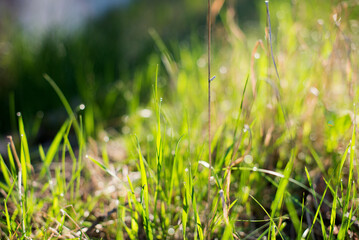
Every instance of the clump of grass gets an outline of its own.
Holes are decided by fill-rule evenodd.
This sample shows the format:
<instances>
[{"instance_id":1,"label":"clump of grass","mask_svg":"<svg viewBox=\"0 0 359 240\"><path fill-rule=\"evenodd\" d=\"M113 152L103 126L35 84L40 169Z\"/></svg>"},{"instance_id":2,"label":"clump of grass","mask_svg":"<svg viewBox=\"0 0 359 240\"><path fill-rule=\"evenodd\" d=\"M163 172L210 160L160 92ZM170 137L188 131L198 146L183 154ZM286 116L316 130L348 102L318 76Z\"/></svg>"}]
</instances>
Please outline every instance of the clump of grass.
<instances>
[{"instance_id":1,"label":"clump of grass","mask_svg":"<svg viewBox=\"0 0 359 240\"><path fill-rule=\"evenodd\" d=\"M2 198L1 237L9 239L27 238L132 239L262 239L335 239L356 238L358 230L357 176L356 157L356 109L353 105L357 90L354 64L357 60L354 54L344 55L341 46L350 36L350 16L342 15L341 24L328 13L320 12L323 19L315 26L304 17L288 14L292 8L305 8L315 13L309 2L293 3L273 3L272 8L275 13L270 20L268 3L262 14L268 21L268 45L264 46L255 33L248 34L246 43L239 39L224 10L219 13L224 29L217 24L214 33L214 45L210 47L210 23L208 27L208 68L206 72L205 48L194 36L190 44L179 44L176 57L171 56L171 49L162 46L163 66L170 60L177 68L175 72L170 66L145 69L147 75L153 78L152 104L142 106L137 96L131 100L131 113L123 121L123 130L107 129L96 142L87 137L86 116L73 110L60 90L49 76L45 77L55 90L70 117L60 128L49 146L39 146L38 156L27 141L26 127L21 116L18 117L19 145L10 139L6 158L0 155L0 165L3 179L0 183ZM162 83L168 81L160 71L172 71L168 74L175 83L165 90ZM211 89L211 71L218 72L215 88ZM333 8L337 15L343 13L345 6L341 4ZM136 80L135 92L141 92L141 80ZM217 46L218 40L222 42L224 30L227 43ZM127 151L122 157L118 157L121 146ZM159 36L152 32L157 44L162 43ZM333 56L340 54L346 60L340 61ZM217 60L211 64L211 51ZM318 33L329 36L318 39ZM351 88L341 87L349 82ZM260 45L264 53L257 51ZM322 8L330 6L327 2Z\"/></svg>"}]
</instances>

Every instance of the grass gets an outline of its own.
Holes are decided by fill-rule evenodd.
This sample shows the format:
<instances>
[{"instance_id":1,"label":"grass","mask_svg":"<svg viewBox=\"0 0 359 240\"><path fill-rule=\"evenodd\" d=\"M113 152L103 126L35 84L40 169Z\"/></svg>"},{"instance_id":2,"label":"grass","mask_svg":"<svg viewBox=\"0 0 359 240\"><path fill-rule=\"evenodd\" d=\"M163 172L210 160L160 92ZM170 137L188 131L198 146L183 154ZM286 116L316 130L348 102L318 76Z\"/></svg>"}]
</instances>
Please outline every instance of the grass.
<instances>
[{"instance_id":1,"label":"grass","mask_svg":"<svg viewBox=\"0 0 359 240\"><path fill-rule=\"evenodd\" d=\"M91 104L85 101L86 108L80 111L73 109L53 78L44 75L68 113L68 120L63 123L48 146L40 145L35 152L29 143L26 124L18 113L19 144L10 137L6 156L0 156L0 165L3 179L0 183L2 198L0 227L2 239L49 239L64 238L93 239L340 239L358 239L358 169L356 143L357 59L358 24L355 19L358 6L353 2L328 3L323 1L307 2L274 2L261 7L262 26L259 33L255 31L242 34L233 19L231 6L226 6L220 11L213 29L212 64L206 65L206 45L194 36L189 42L167 47L156 32L150 31L159 49L161 63L149 64L148 69L140 70L130 91L128 114L123 119L123 128L102 128L95 140L91 138L95 124ZM152 101L147 105L140 102L142 90L150 93ZM211 72L216 73L216 80L211 82ZM322 4L322 9L314 8L315 3ZM148 81L152 82L153 89L147 89ZM208 90L211 95L207 112ZM212 119L208 133L208 118ZM206 78L206 66L210 70Z\"/></svg>"}]
</instances>

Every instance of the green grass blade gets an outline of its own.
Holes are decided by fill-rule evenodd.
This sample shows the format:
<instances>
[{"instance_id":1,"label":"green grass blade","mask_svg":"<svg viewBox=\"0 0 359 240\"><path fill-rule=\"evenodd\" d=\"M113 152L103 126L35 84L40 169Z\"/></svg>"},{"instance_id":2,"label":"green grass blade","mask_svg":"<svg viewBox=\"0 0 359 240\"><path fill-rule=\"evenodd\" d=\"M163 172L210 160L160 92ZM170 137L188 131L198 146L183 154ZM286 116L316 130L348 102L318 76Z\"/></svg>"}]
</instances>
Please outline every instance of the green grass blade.
<instances>
[{"instance_id":1,"label":"green grass blade","mask_svg":"<svg viewBox=\"0 0 359 240\"><path fill-rule=\"evenodd\" d=\"M297 212L294 206L292 199L288 198L287 197L285 201L287 209L296 232L299 236L300 232L300 228L301 224L297 214Z\"/></svg>"},{"instance_id":2,"label":"green grass blade","mask_svg":"<svg viewBox=\"0 0 359 240\"><path fill-rule=\"evenodd\" d=\"M48 150L45 158L44 164L40 173L40 178L44 177L45 173L49 171L49 167L54 158L55 157L58 150L61 142L66 131L67 127L69 123L70 122L66 121L57 133Z\"/></svg>"},{"instance_id":3,"label":"green grass blade","mask_svg":"<svg viewBox=\"0 0 359 240\"><path fill-rule=\"evenodd\" d=\"M307 239L309 239L314 226L316 222L317 218L320 213L320 209L325 197L326 193L328 189L328 187L327 185L324 191L323 195L319 204L317 208L317 210L314 217L313 221L311 225L311 227L307 235L308 236ZM325 237L324 235L323 237Z\"/></svg>"},{"instance_id":4,"label":"green grass blade","mask_svg":"<svg viewBox=\"0 0 359 240\"><path fill-rule=\"evenodd\" d=\"M171 172L171 177L169 189L169 193L168 200L167 204L169 205L171 204L172 196L173 189L175 176L177 176L177 171L176 171L178 155L178 150L179 144L181 140L183 137L183 135L182 135L177 142L174 157L173 164Z\"/></svg>"},{"instance_id":5,"label":"green grass blade","mask_svg":"<svg viewBox=\"0 0 359 240\"><path fill-rule=\"evenodd\" d=\"M137 150L140 163L141 182L142 188L142 198L141 202L143 200L142 204L144 204L143 211L142 216L143 214L144 225L146 233L147 238L150 240L154 239L153 238L152 228L149 217L149 199L148 184L146 172L146 167L145 169L143 157L140 147L138 139L136 137L137 143Z\"/></svg>"},{"instance_id":6,"label":"green grass blade","mask_svg":"<svg viewBox=\"0 0 359 240\"><path fill-rule=\"evenodd\" d=\"M292 172L293 165L295 154L294 155L295 151L293 149L292 151L291 157L290 159L286 166L283 174L283 178L281 178L280 183L279 183L275 198L271 206L271 216L272 218L276 216L277 212L279 209L281 207L284 196L285 196L286 188L289 182L291 172Z\"/></svg>"},{"instance_id":7,"label":"green grass blade","mask_svg":"<svg viewBox=\"0 0 359 240\"><path fill-rule=\"evenodd\" d=\"M193 197L192 204L195 218L195 222L197 226L198 234L200 240L202 240L204 239L203 230L199 214L197 209L196 194L195 195L194 190L191 190L194 192L192 193ZM211 231L210 229L207 231Z\"/></svg>"},{"instance_id":8,"label":"green grass blade","mask_svg":"<svg viewBox=\"0 0 359 240\"><path fill-rule=\"evenodd\" d=\"M60 100L64 106L66 111L67 111L68 115L71 120L74 120L74 128L78 138L80 137L80 128L79 124L76 120L75 114L74 113L72 109L65 96L55 82L49 75L45 74L43 76L45 80L49 83L56 93L60 99Z\"/></svg>"},{"instance_id":9,"label":"green grass blade","mask_svg":"<svg viewBox=\"0 0 359 240\"><path fill-rule=\"evenodd\" d=\"M301 237L303 233L303 220L305 205L305 198L303 193L302 203L301 214L301 218L299 227L299 231L297 233L297 240L301 240Z\"/></svg>"},{"instance_id":10,"label":"green grass blade","mask_svg":"<svg viewBox=\"0 0 359 240\"><path fill-rule=\"evenodd\" d=\"M27 189L27 176L28 174L25 153L24 146L24 141L21 141L21 151L20 156L21 170L22 180L22 184L24 188L24 192L26 195Z\"/></svg>"},{"instance_id":11,"label":"green grass blade","mask_svg":"<svg viewBox=\"0 0 359 240\"><path fill-rule=\"evenodd\" d=\"M23 147L25 160L26 162L26 168L29 173L31 170L30 155L28 143L25 131L25 129L23 121L21 114L19 114L19 131L21 139L21 143Z\"/></svg>"},{"instance_id":12,"label":"green grass blade","mask_svg":"<svg viewBox=\"0 0 359 240\"><path fill-rule=\"evenodd\" d=\"M10 178L10 174L11 174L5 163L3 158L2 157L0 153L0 165L3 177L7 185L10 186L11 184Z\"/></svg>"},{"instance_id":13,"label":"green grass blade","mask_svg":"<svg viewBox=\"0 0 359 240\"><path fill-rule=\"evenodd\" d=\"M12 192L17 182L15 178L11 185L9 190L7 192L7 196L5 200L4 198L4 206L6 221L7 228L9 233L9 237L10 236L12 235L11 230L12 228L11 227L10 214L8 210L7 205L8 199L9 199Z\"/></svg>"},{"instance_id":14,"label":"green grass blade","mask_svg":"<svg viewBox=\"0 0 359 240\"><path fill-rule=\"evenodd\" d=\"M279 229L271 216L263 206L263 205L259 203L259 201L250 194L249 195L262 209L269 218L271 223L271 226L270 224L269 229L273 227L277 229L279 234L282 239L284 239ZM273 231L271 232L276 232L274 231Z\"/></svg>"},{"instance_id":15,"label":"green grass blade","mask_svg":"<svg viewBox=\"0 0 359 240\"><path fill-rule=\"evenodd\" d=\"M17 174L14 158L10 147L10 143L9 142L7 146L7 150L10 166L12 176L16 176Z\"/></svg>"},{"instance_id":16,"label":"green grass blade","mask_svg":"<svg viewBox=\"0 0 359 240\"><path fill-rule=\"evenodd\" d=\"M120 180L114 172L113 172L102 163L90 156L85 156L88 158L103 170L109 174L113 177L119 180Z\"/></svg>"},{"instance_id":17,"label":"green grass blade","mask_svg":"<svg viewBox=\"0 0 359 240\"><path fill-rule=\"evenodd\" d=\"M348 232L350 219L350 218L347 217L351 214L348 211L350 203L351 198L352 186L354 182L353 176L354 168L355 147L355 137L356 125L354 124L351 141L349 149L350 150L349 161L349 172L346 197L345 195L344 200L344 205L342 219L342 225L339 231L338 235L338 239L344 239Z\"/></svg>"}]
</instances>

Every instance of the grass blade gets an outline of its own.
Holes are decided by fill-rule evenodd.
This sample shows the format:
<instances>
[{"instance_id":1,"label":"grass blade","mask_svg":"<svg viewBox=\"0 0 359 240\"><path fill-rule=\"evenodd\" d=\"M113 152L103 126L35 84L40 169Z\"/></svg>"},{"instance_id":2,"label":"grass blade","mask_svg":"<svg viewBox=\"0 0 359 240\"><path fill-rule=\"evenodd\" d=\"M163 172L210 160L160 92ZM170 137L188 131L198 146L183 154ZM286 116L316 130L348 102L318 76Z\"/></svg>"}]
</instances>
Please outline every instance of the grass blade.
<instances>
[{"instance_id":1,"label":"grass blade","mask_svg":"<svg viewBox=\"0 0 359 240\"><path fill-rule=\"evenodd\" d=\"M60 99L60 100L64 106L71 120L74 120L74 128L78 138L80 137L80 128L79 124L76 119L74 112L73 113L72 109L65 96L55 82L49 75L45 74L43 76L45 80L49 83L56 93Z\"/></svg>"},{"instance_id":2,"label":"grass blade","mask_svg":"<svg viewBox=\"0 0 359 240\"><path fill-rule=\"evenodd\" d=\"M49 167L54 158L55 157L58 150L61 142L66 131L67 127L69 123L70 122L66 121L57 133L48 150L45 158L44 164L40 173L40 177L42 178L47 171L49 174Z\"/></svg>"}]
</instances>

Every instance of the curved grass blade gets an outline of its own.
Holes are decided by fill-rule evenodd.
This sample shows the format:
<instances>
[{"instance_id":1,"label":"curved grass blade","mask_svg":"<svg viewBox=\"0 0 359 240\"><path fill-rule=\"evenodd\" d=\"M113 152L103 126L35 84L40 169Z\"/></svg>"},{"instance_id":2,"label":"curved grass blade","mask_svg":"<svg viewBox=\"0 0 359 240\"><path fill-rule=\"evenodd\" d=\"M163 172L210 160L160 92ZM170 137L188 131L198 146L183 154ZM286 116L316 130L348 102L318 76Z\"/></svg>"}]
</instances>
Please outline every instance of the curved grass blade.
<instances>
[{"instance_id":1,"label":"curved grass blade","mask_svg":"<svg viewBox=\"0 0 359 240\"><path fill-rule=\"evenodd\" d=\"M269 218L271 223L273 227L274 230L276 228L277 229L279 234L282 239L284 239L279 229L273 219L269 214L265 208L264 209L263 205L260 204L259 201L250 194L248 195L259 205ZM274 232L275 235L275 231L273 231L272 231L272 235L273 233ZM271 227L272 226L269 226L269 230Z\"/></svg>"},{"instance_id":2,"label":"curved grass blade","mask_svg":"<svg viewBox=\"0 0 359 240\"><path fill-rule=\"evenodd\" d=\"M74 128L78 138L79 140L81 132L79 124L76 119L74 112L73 112L71 107L66 98L61 90L50 76L46 74L43 75L43 76L48 83L49 83L56 93L60 99L60 100L64 106L69 116L69 118L74 120Z\"/></svg>"}]
</instances>

